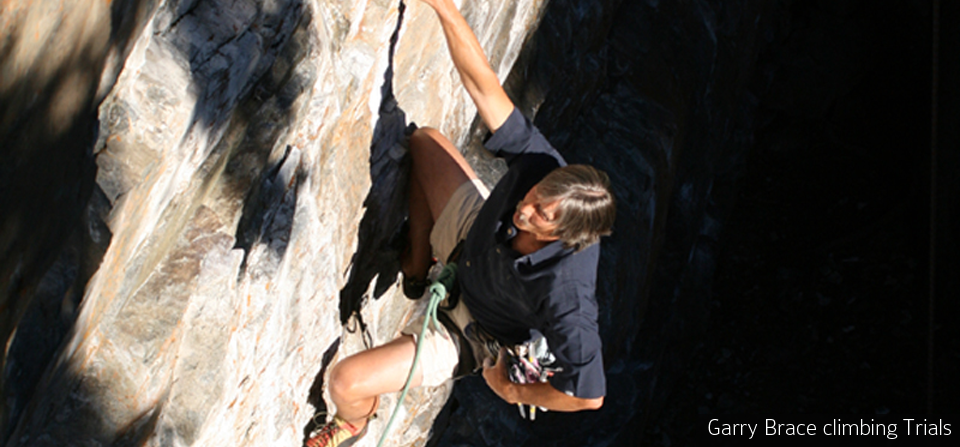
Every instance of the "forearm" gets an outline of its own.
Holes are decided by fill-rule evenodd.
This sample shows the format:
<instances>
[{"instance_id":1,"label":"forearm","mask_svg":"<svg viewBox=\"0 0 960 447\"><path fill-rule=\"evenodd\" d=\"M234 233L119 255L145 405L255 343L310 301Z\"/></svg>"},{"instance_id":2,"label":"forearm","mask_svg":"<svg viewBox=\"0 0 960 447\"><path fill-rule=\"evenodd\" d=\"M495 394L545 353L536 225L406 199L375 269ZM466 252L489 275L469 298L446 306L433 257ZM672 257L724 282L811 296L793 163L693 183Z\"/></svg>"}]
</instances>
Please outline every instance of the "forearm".
<instances>
[{"instance_id":1,"label":"forearm","mask_svg":"<svg viewBox=\"0 0 960 447\"><path fill-rule=\"evenodd\" d=\"M519 384L509 383L505 388L504 398L510 403L519 403L541 407L553 411L570 412L599 409L603 403L603 397L592 399L585 399L567 395L557 390L548 383Z\"/></svg>"},{"instance_id":2,"label":"forearm","mask_svg":"<svg viewBox=\"0 0 960 447\"><path fill-rule=\"evenodd\" d=\"M492 69L474 33L456 7L452 0L436 0L431 2L439 18L452 60L460 75L464 86L477 106L480 117L491 131L495 132L502 124L513 110L513 104L504 91L496 74Z\"/></svg>"}]
</instances>

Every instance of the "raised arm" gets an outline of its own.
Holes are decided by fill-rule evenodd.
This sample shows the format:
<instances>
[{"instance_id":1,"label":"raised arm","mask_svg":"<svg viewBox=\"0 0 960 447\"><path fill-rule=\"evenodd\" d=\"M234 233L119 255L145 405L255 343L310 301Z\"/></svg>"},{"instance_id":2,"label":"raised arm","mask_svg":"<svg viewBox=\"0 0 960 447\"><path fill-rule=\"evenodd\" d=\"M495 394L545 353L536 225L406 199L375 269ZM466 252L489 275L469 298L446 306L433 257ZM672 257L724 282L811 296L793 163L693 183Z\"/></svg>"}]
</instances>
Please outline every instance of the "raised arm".
<instances>
[{"instance_id":1,"label":"raised arm","mask_svg":"<svg viewBox=\"0 0 960 447\"><path fill-rule=\"evenodd\" d=\"M452 0L421 0L435 9L439 18L452 59L461 77L462 82L476 105L481 118L491 132L495 132L504 122L513 110L514 105L503 89L498 78L492 69L475 35L455 5Z\"/></svg>"}]
</instances>

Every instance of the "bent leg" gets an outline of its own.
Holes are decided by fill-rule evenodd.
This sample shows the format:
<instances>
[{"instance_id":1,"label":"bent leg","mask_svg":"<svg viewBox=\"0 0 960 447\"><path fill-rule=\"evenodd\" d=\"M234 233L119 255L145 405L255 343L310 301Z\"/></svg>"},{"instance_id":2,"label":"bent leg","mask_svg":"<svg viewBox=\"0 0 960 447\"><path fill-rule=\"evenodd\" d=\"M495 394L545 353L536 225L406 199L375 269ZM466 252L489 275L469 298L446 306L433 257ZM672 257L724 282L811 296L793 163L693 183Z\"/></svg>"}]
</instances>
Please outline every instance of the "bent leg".
<instances>
[{"instance_id":1,"label":"bent leg","mask_svg":"<svg viewBox=\"0 0 960 447\"><path fill-rule=\"evenodd\" d=\"M409 199L409 208L408 251L404 253L400 263L405 277L409 278L424 279L430 266L431 252L429 237L435 222L430 209L424 189L417 177L411 173L408 195Z\"/></svg>"},{"instance_id":2,"label":"bent leg","mask_svg":"<svg viewBox=\"0 0 960 447\"><path fill-rule=\"evenodd\" d=\"M439 216L449 199L460 185L477 177L476 173L453 144L437 130L432 128L419 128L410 136L410 148L413 159L411 170L411 175L417 179L423 187L432 217L434 221Z\"/></svg>"},{"instance_id":3,"label":"bent leg","mask_svg":"<svg viewBox=\"0 0 960 447\"><path fill-rule=\"evenodd\" d=\"M456 147L435 128L419 128L410 137L410 150L412 158L409 198L410 249L405 259L401 260L403 272L407 277L424 278L430 265L431 252L429 236L435 222L453 194L463 183L477 178L476 174Z\"/></svg>"},{"instance_id":4,"label":"bent leg","mask_svg":"<svg viewBox=\"0 0 960 447\"><path fill-rule=\"evenodd\" d=\"M358 427L364 427L366 420L376 409L378 395L401 390L405 384L412 365L416 350L416 343L411 335L404 335L387 344L357 353L336 364L331 372L329 387L330 395L337 408L337 414L343 419ZM418 368L411 383L412 387L419 386L422 381L422 374Z\"/></svg>"}]
</instances>

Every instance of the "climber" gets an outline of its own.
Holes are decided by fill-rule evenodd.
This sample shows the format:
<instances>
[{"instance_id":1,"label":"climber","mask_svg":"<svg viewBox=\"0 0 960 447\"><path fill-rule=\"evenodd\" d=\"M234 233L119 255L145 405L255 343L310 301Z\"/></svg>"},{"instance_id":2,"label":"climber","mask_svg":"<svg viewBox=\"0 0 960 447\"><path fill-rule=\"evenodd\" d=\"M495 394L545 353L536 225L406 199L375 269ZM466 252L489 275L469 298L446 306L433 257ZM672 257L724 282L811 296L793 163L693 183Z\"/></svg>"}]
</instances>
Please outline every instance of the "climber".
<instances>
[{"instance_id":1,"label":"climber","mask_svg":"<svg viewBox=\"0 0 960 447\"><path fill-rule=\"evenodd\" d=\"M344 358L332 367L327 386L337 414L306 444L312 447L351 445L366 432L367 420L376 412L381 394L400 391L412 367L418 337L422 337L423 351L412 379L413 386L435 386L482 365L482 375L489 387L508 403L533 405L555 411L581 411L601 408L606 390L595 291L600 237L610 234L615 214L614 200L605 173L585 165L569 165L507 97L475 36L451 0L421 0L436 11L453 61L491 136L484 146L507 160L509 169L490 193L454 145L435 129L419 128L409 138L411 169L407 247L401 257L404 294L419 298L433 257L445 262L457 259L460 300L444 314L452 323L420 333L421 322L412 322L395 341ZM503 351L490 353L485 342L492 338L504 347L522 344L537 332L544 336L560 368L545 382L519 384L509 381Z\"/></svg>"}]
</instances>

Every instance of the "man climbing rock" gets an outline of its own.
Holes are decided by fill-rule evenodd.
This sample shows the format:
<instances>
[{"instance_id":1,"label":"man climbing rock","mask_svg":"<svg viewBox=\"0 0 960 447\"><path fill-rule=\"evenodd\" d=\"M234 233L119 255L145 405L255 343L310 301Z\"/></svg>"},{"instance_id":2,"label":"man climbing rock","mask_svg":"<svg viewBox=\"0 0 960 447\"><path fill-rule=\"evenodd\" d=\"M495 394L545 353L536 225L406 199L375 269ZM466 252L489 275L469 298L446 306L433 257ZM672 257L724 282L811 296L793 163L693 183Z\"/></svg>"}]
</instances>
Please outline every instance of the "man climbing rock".
<instances>
[{"instance_id":1,"label":"man climbing rock","mask_svg":"<svg viewBox=\"0 0 960 447\"><path fill-rule=\"evenodd\" d=\"M484 146L508 161L509 170L490 193L454 145L436 130L421 127L410 136L411 169L407 246L401 260L404 293L413 298L422 296L432 259L458 263L459 301L444 312L446 324L420 334L421 323L416 321L403 330L400 337L384 345L352 355L333 366L328 385L337 413L307 444L312 447L351 445L365 433L368 419L377 411L379 395L403 389L414 360L418 336L423 338L419 364L412 377L412 386L436 386L482 364L483 376L490 388L505 401L560 411L581 411L601 408L605 392L605 379L597 321L598 311L594 294L599 252L599 238L610 233L616 213L606 174L586 165L569 165L509 99L470 28L451 0L421 0L436 10L454 63L482 119L492 134ZM488 350L491 341L506 347L521 345L541 333L554 357L555 370L546 382L515 383L508 379L506 355Z\"/></svg>"}]
</instances>

